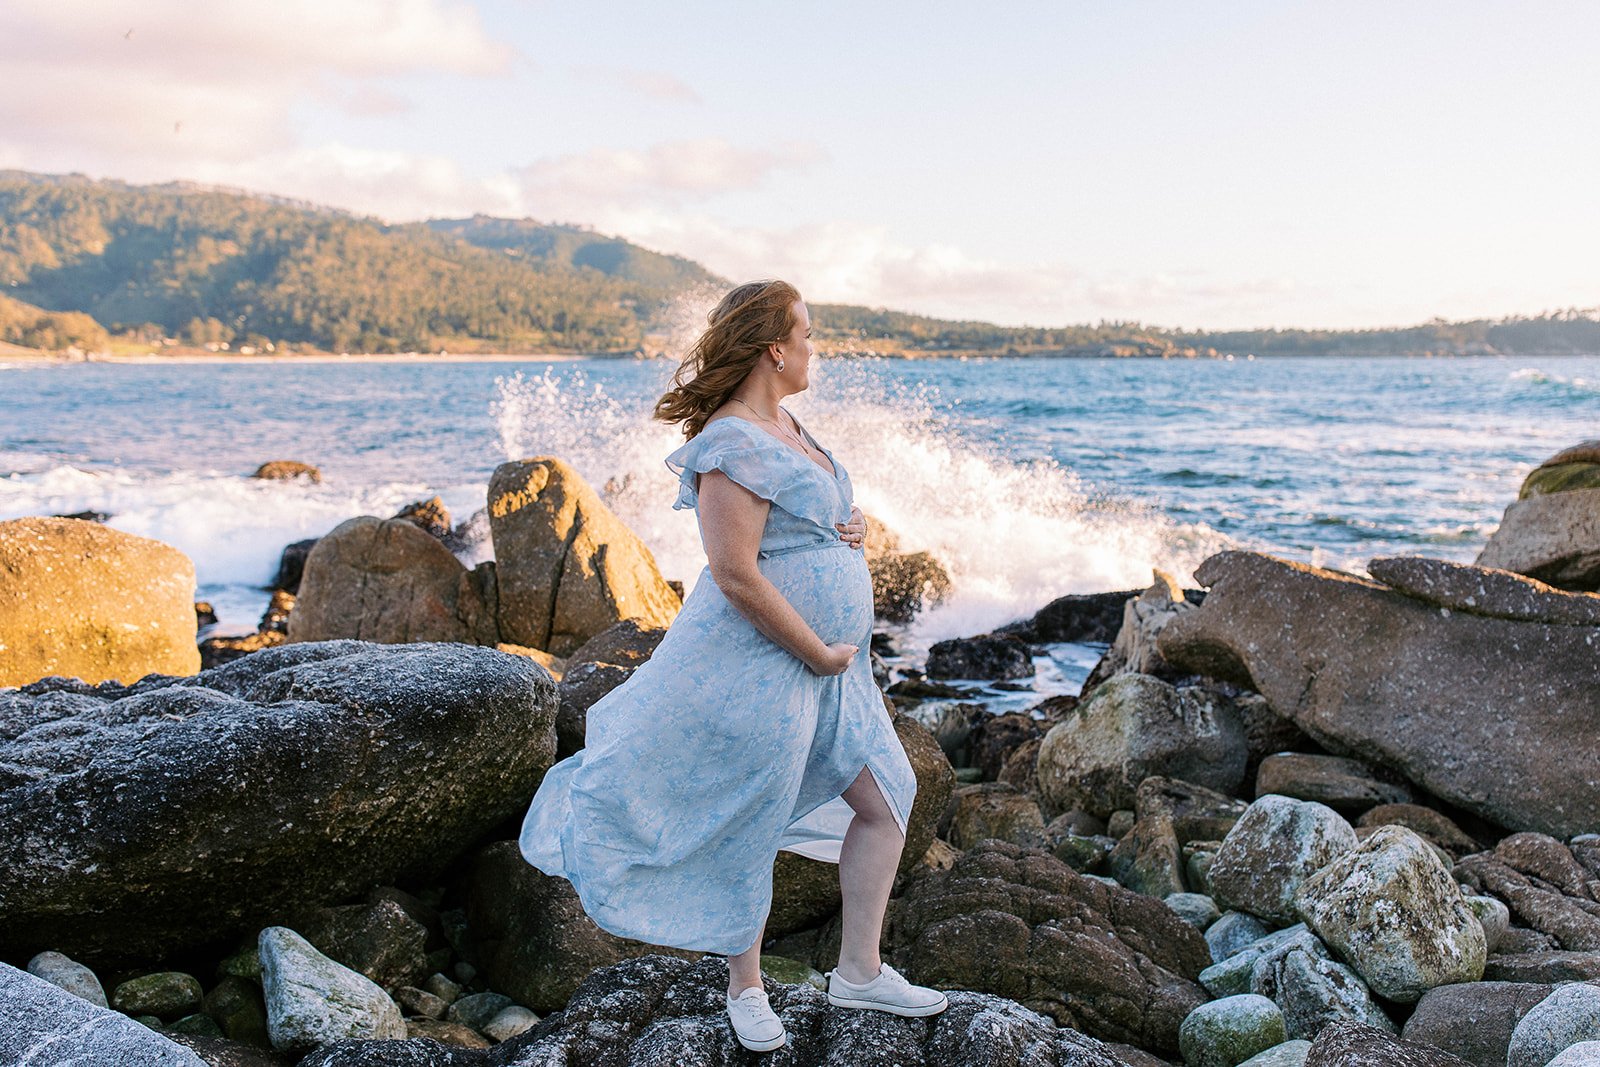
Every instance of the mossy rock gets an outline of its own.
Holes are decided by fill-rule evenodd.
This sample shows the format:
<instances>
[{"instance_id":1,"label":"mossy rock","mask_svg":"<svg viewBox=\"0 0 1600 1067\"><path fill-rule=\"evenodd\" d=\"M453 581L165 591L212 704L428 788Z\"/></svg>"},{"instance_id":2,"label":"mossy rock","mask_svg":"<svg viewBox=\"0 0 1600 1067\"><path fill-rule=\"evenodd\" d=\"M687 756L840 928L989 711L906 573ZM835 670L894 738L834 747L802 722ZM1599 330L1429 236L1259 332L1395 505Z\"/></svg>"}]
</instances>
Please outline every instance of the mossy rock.
<instances>
[{"instance_id":1,"label":"mossy rock","mask_svg":"<svg viewBox=\"0 0 1600 1067\"><path fill-rule=\"evenodd\" d=\"M1600 463L1590 462L1568 462L1541 466L1528 475L1521 487L1518 499L1588 488L1600 488Z\"/></svg>"}]
</instances>

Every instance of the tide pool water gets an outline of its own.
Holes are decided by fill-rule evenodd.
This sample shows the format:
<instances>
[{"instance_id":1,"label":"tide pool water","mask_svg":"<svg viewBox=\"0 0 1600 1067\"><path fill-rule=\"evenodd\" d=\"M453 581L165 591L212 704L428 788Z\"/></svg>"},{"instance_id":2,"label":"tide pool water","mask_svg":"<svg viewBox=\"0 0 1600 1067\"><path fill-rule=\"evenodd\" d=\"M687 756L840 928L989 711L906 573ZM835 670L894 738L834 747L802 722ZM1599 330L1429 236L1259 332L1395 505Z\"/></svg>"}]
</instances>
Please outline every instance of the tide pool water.
<instances>
[{"instance_id":1,"label":"tide pool water","mask_svg":"<svg viewBox=\"0 0 1600 1067\"><path fill-rule=\"evenodd\" d=\"M1471 562L1531 467L1565 446L1600 435L1600 356L1533 360L1282 359L1178 361L993 358L947 360L815 359L810 390L784 401L850 468L860 507L899 532L904 550L930 550L951 572L954 595L898 634L908 651L1024 617L1061 594L1144 587L1158 567L1191 584L1193 567L1218 549L1243 546L1360 574L1373 555L1420 554ZM90 510L109 514L108 526L175 544L196 562L201 596L216 605L226 633L253 630L285 543L322 534L354 514L391 515L406 503L438 494L460 522L483 506L489 474L504 459L553 454L572 463L652 550L666 577L692 580L704 563L693 511L672 512L676 481L662 461L682 440L680 432L647 417L674 368L668 361L594 359L521 363L0 364L0 518ZM255 481L247 476L263 461L283 458L313 463L324 473L322 485ZM1055 666L1079 678L1093 658L1065 651ZM467 550L468 564L493 556L486 542Z\"/></svg>"}]
</instances>

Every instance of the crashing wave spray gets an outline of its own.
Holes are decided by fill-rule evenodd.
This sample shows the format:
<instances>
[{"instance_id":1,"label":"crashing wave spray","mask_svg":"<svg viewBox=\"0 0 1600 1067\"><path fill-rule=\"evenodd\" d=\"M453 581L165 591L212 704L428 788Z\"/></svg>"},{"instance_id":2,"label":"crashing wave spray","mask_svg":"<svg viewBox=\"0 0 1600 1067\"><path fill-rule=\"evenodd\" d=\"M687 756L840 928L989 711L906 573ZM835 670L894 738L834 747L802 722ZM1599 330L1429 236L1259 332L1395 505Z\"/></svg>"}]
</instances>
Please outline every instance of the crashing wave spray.
<instances>
[{"instance_id":1,"label":"crashing wave spray","mask_svg":"<svg viewBox=\"0 0 1600 1067\"><path fill-rule=\"evenodd\" d=\"M961 421L936 388L896 384L878 371L878 360L816 360L812 364L811 388L784 402L849 470L859 506L899 534L902 551L927 550L949 570L954 591L945 603L920 615L902 636L913 646L985 630L1028 615L1062 594L1148 586L1153 566L1169 570L1185 581L1201 560L1229 543L1209 526L1180 526L1148 506L1104 495L1055 461L1017 462ZM643 399L619 400L581 373L546 368L542 377L500 379L493 408L506 456L557 455L571 463L651 549L664 575L691 583L705 563L693 511L671 511L677 483L662 459L683 441L678 429L649 419L650 408L672 369L664 364L659 388Z\"/></svg>"}]
</instances>

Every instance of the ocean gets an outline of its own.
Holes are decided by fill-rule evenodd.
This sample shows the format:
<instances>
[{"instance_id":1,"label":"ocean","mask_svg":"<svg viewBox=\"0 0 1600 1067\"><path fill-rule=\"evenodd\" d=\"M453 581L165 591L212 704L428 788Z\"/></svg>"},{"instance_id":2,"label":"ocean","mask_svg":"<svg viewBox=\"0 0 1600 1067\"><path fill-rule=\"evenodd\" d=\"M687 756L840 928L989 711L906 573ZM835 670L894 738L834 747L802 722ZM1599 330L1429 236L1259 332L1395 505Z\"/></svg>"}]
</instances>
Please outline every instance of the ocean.
<instances>
[{"instance_id":1,"label":"ocean","mask_svg":"<svg viewBox=\"0 0 1600 1067\"><path fill-rule=\"evenodd\" d=\"M950 600L905 627L890 627L910 663L935 640L981 632L1030 614L1060 594L1146 587L1159 567L1190 586L1195 565L1223 547L1250 548L1360 574L1374 555L1421 554L1470 563L1532 467L1561 448L1600 435L1600 356L1502 359L1276 358L1186 361L1006 358L935 359L818 358L809 390L784 402L849 469L860 507L900 533L905 550L927 549L946 564L955 586ZM692 582L704 563L693 511L671 511L676 483L662 461L682 436L647 415L674 369L671 361L618 358L517 362L0 363L0 517L102 511L109 526L176 545L196 562L200 597L216 607L220 634L254 630L283 547L360 514L391 515L406 503L439 495L459 523L483 506L489 474L504 459L554 454L574 465L651 549L666 576ZM1098 650L1063 646L1041 661L1040 691L1076 690ZM250 472L270 459L300 459L322 470L322 485L255 481ZM469 565L493 555L483 542L462 554Z\"/></svg>"}]
</instances>

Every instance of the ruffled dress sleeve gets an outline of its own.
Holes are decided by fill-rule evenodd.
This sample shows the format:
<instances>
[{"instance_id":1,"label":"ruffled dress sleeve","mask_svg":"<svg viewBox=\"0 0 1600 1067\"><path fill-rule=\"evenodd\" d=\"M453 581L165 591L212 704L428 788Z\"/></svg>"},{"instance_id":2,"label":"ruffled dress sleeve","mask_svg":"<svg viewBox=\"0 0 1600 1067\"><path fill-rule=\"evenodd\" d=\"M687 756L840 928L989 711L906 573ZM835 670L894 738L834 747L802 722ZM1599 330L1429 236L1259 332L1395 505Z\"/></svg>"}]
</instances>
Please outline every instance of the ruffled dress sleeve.
<instances>
[{"instance_id":1,"label":"ruffled dress sleeve","mask_svg":"<svg viewBox=\"0 0 1600 1067\"><path fill-rule=\"evenodd\" d=\"M831 530L838 499L821 484L825 480L809 473L802 464L814 464L741 419L730 417L712 421L698 435L667 456L664 463L680 478L674 510L697 507L696 475L716 468L755 494L796 515Z\"/></svg>"}]
</instances>

